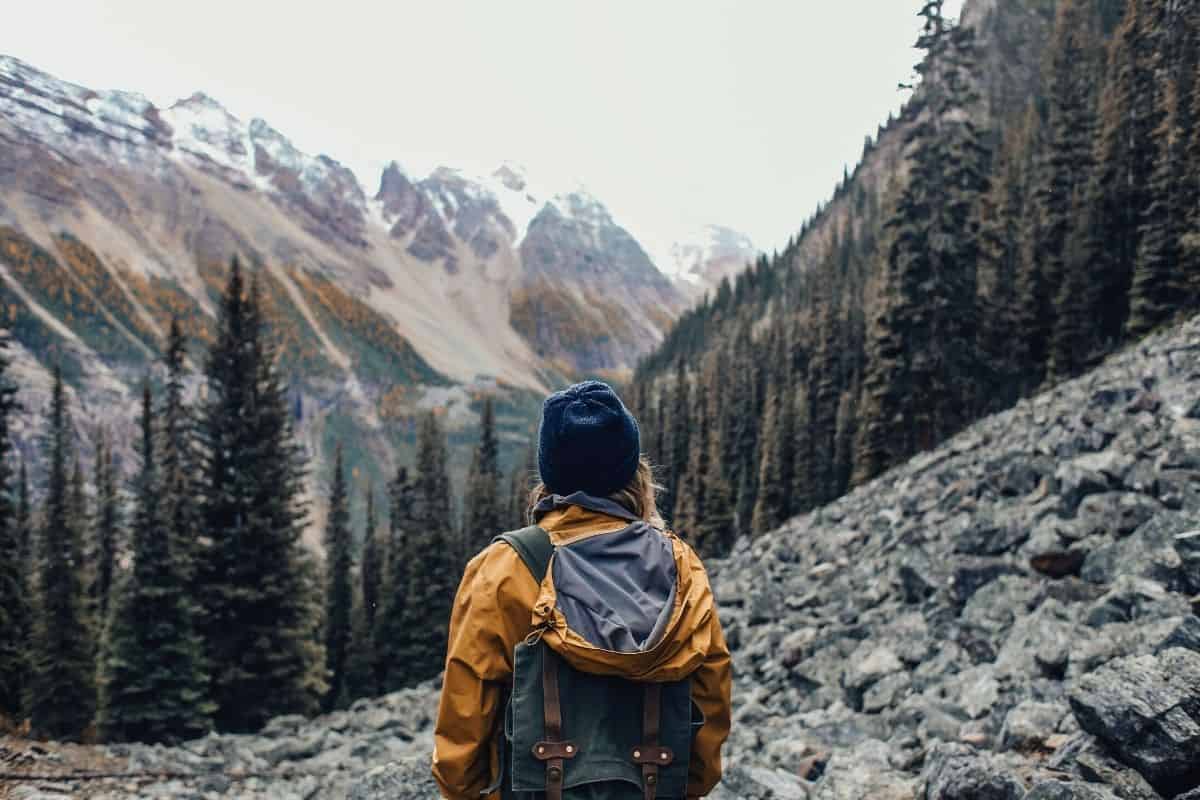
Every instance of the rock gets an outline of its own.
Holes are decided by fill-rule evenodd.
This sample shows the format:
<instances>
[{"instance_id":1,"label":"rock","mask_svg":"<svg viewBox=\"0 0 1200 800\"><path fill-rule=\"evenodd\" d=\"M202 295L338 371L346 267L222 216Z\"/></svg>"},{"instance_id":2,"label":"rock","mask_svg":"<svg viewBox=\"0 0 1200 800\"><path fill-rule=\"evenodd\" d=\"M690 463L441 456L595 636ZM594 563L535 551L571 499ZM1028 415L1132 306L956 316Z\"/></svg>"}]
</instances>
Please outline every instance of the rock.
<instances>
[{"instance_id":1,"label":"rock","mask_svg":"<svg viewBox=\"0 0 1200 800\"><path fill-rule=\"evenodd\" d=\"M891 765L891 751L885 743L877 740L868 740L858 744L852 749L836 753L827 765L824 774L815 786L811 796L815 800L860 800L867 797L876 800L913 800L915 780Z\"/></svg>"},{"instance_id":2,"label":"rock","mask_svg":"<svg viewBox=\"0 0 1200 800\"><path fill-rule=\"evenodd\" d=\"M1159 583L1122 574L1109 591L1091 606L1085 616L1085 623L1093 628L1116 622L1131 622L1144 617L1160 618L1187 615L1190 610L1187 600L1180 595L1169 592Z\"/></svg>"},{"instance_id":3,"label":"rock","mask_svg":"<svg viewBox=\"0 0 1200 800\"><path fill-rule=\"evenodd\" d=\"M843 683L846 689L862 690L877 682L880 678L903 669L903 664L893 651L886 647L865 648L860 647L847 670Z\"/></svg>"},{"instance_id":4,"label":"rock","mask_svg":"<svg viewBox=\"0 0 1200 800\"><path fill-rule=\"evenodd\" d=\"M1034 750L1044 747L1047 739L1057 731L1060 723L1069 712L1067 708L1061 705L1030 700L1025 700L1008 712L1001 731L1001 744L1004 749L1013 750Z\"/></svg>"},{"instance_id":5,"label":"rock","mask_svg":"<svg viewBox=\"0 0 1200 800\"><path fill-rule=\"evenodd\" d=\"M1029 529L1014 517L998 519L979 514L958 534L955 546L957 552L981 556L1002 554L1013 550L1029 537Z\"/></svg>"},{"instance_id":6,"label":"rock","mask_svg":"<svg viewBox=\"0 0 1200 800\"><path fill-rule=\"evenodd\" d=\"M1035 571L1053 578L1061 578L1074 575L1079 575L1088 552L1082 549L1075 548L1067 550L1055 550L1040 552L1030 558L1030 567Z\"/></svg>"},{"instance_id":7,"label":"rock","mask_svg":"<svg viewBox=\"0 0 1200 800\"><path fill-rule=\"evenodd\" d=\"M1055 478L1058 484L1061 497L1061 508L1065 516L1073 516L1085 497L1108 491L1111 487L1111 480L1108 475L1089 466L1087 462L1078 460L1063 463L1055 470Z\"/></svg>"},{"instance_id":8,"label":"rock","mask_svg":"<svg viewBox=\"0 0 1200 800\"><path fill-rule=\"evenodd\" d=\"M1002 575L1019 574L1019 570L1012 564L1005 560L997 558L976 557L966 559L954 570L951 585L954 598L959 605L963 605L981 588Z\"/></svg>"},{"instance_id":9,"label":"rock","mask_svg":"<svg viewBox=\"0 0 1200 800\"><path fill-rule=\"evenodd\" d=\"M883 678L866 690L862 699L862 710L866 713L871 714L878 713L896 705L898 701L909 688L912 681L906 672L897 672Z\"/></svg>"},{"instance_id":10,"label":"rock","mask_svg":"<svg viewBox=\"0 0 1200 800\"><path fill-rule=\"evenodd\" d=\"M925 768L922 774L922 788L917 795L924 800L1021 800L1026 796L1025 787L1011 771L990 758L960 745L936 745L928 755Z\"/></svg>"},{"instance_id":11,"label":"rock","mask_svg":"<svg viewBox=\"0 0 1200 800\"><path fill-rule=\"evenodd\" d=\"M428 758L415 757L377 767L371 770L358 781L352 784L347 796L347 800L432 800L440 796L440 791L432 777Z\"/></svg>"},{"instance_id":12,"label":"rock","mask_svg":"<svg viewBox=\"0 0 1200 800\"><path fill-rule=\"evenodd\" d=\"M1121 538L1131 533L1163 509L1161 504L1144 494L1117 492L1107 492L1089 496L1082 500L1078 508L1076 521L1071 527L1073 534L1072 538L1083 539L1091 537Z\"/></svg>"},{"instance_id":13,"label":"rock","mask_svg":"<svg viewBox=\"0 0 1200 800\"><path fill-rule=\"evenodd\" d=\"M1093 747L1080 754L1075 760L1076 772L1088 782L1107 784L1123 800L1157 800L1160 796L1148 782L1136 771L1122 764L1097 748Z\"/></svg>"},{"instance_id":14,"label":"rock","mask_svg":"<svg viewBox=\"0 0 1200 800\"><path fill-rule=\"evenodd\" d=\"M1200 617L1190 615L1181 619L1162 642L1155 649L1155 654L1159 654L1164 651L1173 648L1185 648L1200 653Z\"/></svg>"},{"instance_id":15,"label":"rock","mask_svg":"<svg viewBox=\"0 0 1200 800\"><path fill-rule=\"evenodd\" d=\"M1200 526L1199 528L1182 532L1175 535L1173 545L1180 558L1184 581L1188 591L1194 594L1200 594Z\"/></svg>"},{"instance_id":16,"label":"rock","mask_svg":"<svg viewBox=\"0 0 1200 800\"><path fill-rule=\"evenodd\" d=\"M1029 793L1024 796L1024 800L1122 800L1102 786L1081 783L1072 781L1066 782L1054 780L1039 782Z\"/></svg>"},{"instance_id":17,"label":"rock","mask_svg":"<svg viewBox=\"0 0 1200 800\"><path fill-rule=\"evenodd\" d=\"M1183 579L1183 561L1176 549L1174 535L1189 518L1176 512L1166 511L1149 520L1128 537L1098 547L1087 556L1080 576L1093 583L1111 583L1121 574L1142 577L1157 581L1173 591L1181 590Z\"/></svg>"},{"instance_id":18,"label":"rock","mask_svg":"<svg viewBox=\"0 0 1200 800\"><path fill-rule=\"evenodd\" d=\"M1159 792L1171 797L1200 785L1200 654L1179 647L1158 654L1118 659L1082 677L1069 694L1071 706L1082 728L1103 741L1121 761L1137 769Z\"/></svg>"},{"instance_id":19,"label":"rock","mask_svg":"<svg viewBox=\"0 0 1200 800\"><path fill-rule=\"evenodd\" d=\"M807 800L810 791L804 781L781 770L762 767L733 765L725 771L722 781L714 791L707 796L712 800Z\"/></svg>"}]
</instances>

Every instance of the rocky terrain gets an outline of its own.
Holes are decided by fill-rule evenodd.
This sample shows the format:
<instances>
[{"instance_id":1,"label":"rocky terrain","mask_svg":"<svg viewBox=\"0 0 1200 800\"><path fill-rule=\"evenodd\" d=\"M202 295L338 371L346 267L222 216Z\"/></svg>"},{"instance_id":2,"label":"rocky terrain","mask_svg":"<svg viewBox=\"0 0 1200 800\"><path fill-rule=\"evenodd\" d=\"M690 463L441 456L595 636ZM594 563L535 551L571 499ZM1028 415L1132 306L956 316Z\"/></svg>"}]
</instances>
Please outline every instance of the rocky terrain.
<instances>
[{"instance_id":1,"label":"rocky terrain","mask_svg":"<svg viewBox=\"0 0 1200 800\"><path fill-rule=\"evenodd\" d=\"M1196 800L1200 793L1200 322L1200 317L1115 356L1097 370L971 426L952 441L758 540L741 539L730 558L709 565L735 660L735 719L726 778L714 796L726 800L892 798L1018 800ZM106 771L167 776L13 785L10 797L79 797L418 798L436 796L426 773L437 687L430 685L369 701L319 719L279 718L258 736L213 736L175 748L124 746L30 753L28 746L6 741L4 760L29 773L70 772L83 751Z\"/></svg>"}]
</instances>

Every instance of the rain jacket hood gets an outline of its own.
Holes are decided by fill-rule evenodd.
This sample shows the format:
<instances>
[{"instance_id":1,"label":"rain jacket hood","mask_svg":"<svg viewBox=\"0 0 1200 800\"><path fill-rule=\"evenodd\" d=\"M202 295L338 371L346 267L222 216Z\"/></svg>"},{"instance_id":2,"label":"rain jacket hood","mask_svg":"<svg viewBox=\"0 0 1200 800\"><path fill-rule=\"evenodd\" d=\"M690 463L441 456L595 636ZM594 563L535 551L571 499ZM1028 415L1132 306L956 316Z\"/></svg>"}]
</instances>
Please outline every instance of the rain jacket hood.
<instances>
[{"instance_id":1,"label":"rain jacket hood","mask_svg":"<svg viewBox=\"0 0 1200 800\"><path fill-rule=\"evenodd\" d=\"M546 643L578 670L595 674L618 675L634 681L672 682L688 676L701 665L712 646L711 631L716 609L707 578L695 553L672 533L658 531L611 500L578 493L564 497L555 495L545 498L535 510L535 519L559 534L556 553L540 586L531 621ZM626 524L614 530L611 520L624 520Z\"/></svg>"},{"instance_id":2,"label":"rain jacket hood","mask_svg":"<svg viewBox=\"0 0 1200 800\"><path fill-rule=\"evenodd\" d=\"M576 670L638 681L671 682L691 676L691 695L706 720L693 741L687 788L688 797L703 797L721 777L720 749L730 730L731 663L706 573L694 551L672 533L654 528L611 500L579 493L547 497L535 508L535 519L557 546L544 579L538 584L513 548L496 541L468 563L452 609L445 675L435 733L433 771L445 797L455 800L476 800L491 786L500 768L494 741L506 691L512 680L514 649L519 642L540 638Z\"/></svg>"}]
</instances>

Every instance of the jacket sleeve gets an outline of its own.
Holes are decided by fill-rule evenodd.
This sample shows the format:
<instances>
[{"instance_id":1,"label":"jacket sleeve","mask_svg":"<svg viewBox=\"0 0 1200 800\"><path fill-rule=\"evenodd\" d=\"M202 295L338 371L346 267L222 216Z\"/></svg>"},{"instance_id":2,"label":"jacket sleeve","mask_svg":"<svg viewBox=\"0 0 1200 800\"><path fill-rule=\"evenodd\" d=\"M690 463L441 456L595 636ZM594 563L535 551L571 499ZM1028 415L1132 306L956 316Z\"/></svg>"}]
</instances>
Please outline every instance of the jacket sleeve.
<instances>
[{"instance_id":1,"label":"jacket sleeve","mask_svg":"<svg viewBox=\"0 0 1200 800\"><path fill-rule=\"evenodd\" d=\"M433 774L444 797L450 800L480 800L482 792L491 785L499 765L493 746L497 725L501 723L503 691L511 681L513 649L527 633L531 622L531 608L536 599L537 585L511 547L497 542L478 555L467 565L452 608L442 692L434 734Z\"/></svg>"},{"instance_id":2,"label":"jacket sleeve","mask_svg":"<svg viewBox=\"0 0 1200 800\"><path fill-rule=\"evenodd\" d=\"M721 747L729 735L731 724L732 667L730 654L714 604L709 623L709 647L706 660L692 676L692 698L705 716L704 724L697 733L692 747L686 793L688 798L703 797L714 788L722 777Z\"/></svg>"}]
</instances>

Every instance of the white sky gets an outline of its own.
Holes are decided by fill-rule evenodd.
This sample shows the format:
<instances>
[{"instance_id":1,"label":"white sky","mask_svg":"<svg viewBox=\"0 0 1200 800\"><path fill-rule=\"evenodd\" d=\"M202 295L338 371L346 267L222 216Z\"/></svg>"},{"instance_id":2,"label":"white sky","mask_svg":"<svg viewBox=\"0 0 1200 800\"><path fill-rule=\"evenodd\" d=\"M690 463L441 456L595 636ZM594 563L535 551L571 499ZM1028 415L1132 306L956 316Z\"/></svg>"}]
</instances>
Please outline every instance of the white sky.
<instances>
[{"instance_id":1,"label":"white sky","mask_svg":"<svg viewBox=\"0 0 1200 800\"><path fill-rule=\"evenodd\" d=\"M419 176L441 163L487 173L505 159L525 165L533 182L556 191L582 183L607 204L617 219L654 250L706 222L742 229L763 249L779 248L859 157L863 140L903 100L895 85L910 75L920 0L424 0L341 0L335 3L209 0L197 4L152 0L38 0L8 7L0 31L0 53L17 56L62 78L94 88L137 90L162 106L201 89L242 118L262 117L308 152L323 152L355 169L372 195L383 164L394 159ZM956 14L962 0L948 0L946 8Z\"/></svg>"}]
</instances>

